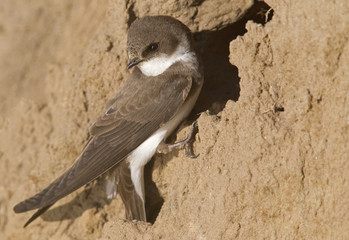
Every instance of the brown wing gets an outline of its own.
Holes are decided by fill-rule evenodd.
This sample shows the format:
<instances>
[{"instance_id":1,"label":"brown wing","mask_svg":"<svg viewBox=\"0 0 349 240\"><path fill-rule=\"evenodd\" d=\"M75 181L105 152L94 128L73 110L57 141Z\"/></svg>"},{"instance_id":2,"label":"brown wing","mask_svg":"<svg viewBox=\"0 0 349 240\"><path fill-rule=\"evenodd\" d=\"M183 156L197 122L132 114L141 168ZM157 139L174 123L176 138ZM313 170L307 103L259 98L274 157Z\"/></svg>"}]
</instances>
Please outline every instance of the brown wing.
<instances>
[{"instance_id":1,"label":"brown wing","mask_svg":"<svg viewBox=\"0 0 349 240\"><path fill-rule=\"evenodd\" d=\"M133 150L144 141L165 122L171 119L186 99L191 88L192 79L178 75L166 80L162 79L130 78L124 88L116 97L114 102L109 108L96 122L91 129L92 138L71 168L64 173L47 187L34 196L18 204L14 207L14 211L17 213L48 206L96 178L114 166L122 160Z\"/></svg>"}]
</instances>

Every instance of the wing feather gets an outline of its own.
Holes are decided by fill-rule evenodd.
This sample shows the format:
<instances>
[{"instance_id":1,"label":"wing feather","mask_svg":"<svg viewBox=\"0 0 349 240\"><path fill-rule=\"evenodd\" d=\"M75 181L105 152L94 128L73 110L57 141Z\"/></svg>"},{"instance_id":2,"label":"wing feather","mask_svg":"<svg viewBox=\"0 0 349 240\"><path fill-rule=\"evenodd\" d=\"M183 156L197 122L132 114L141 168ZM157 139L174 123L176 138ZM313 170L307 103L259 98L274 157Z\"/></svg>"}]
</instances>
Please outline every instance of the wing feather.
<instances>
[{"instance_id":1,"label":"wing feather","mask_svg":"<svg viewBox=\"0 0 349 240\"><path fill-rule=\"evenodd\" d=\"M190 91L192 82L190 78L177 75L167 81L154 78L151 83L140 83L148 79L137 78L129 79L124 88L111 105L99 119L95 123L90 130L92 138L76 161L70 168L47 187L37 194L30 198L21 202L14 207L14 212L19 213L34 209L46 207L50 205L101 175L127 157L127 155L143 142L165 122L172 118L184 102ZM148 84L153 87L144 88Z\"/></svg>"}]
</instances>

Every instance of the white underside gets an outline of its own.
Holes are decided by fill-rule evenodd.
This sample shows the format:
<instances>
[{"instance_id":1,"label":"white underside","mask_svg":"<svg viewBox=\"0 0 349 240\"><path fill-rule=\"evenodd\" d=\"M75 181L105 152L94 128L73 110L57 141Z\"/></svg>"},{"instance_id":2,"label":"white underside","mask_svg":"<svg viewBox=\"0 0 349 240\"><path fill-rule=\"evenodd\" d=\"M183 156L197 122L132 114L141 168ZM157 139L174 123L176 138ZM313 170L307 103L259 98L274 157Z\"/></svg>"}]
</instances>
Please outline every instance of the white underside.
<instances>
[{"instance_id":1,"label":"white underside","mask_svg":"<svg viewBox=\"0 0 349 240\"><path fill-rule=\"evenodd\" d=\"M169 136L185 117L189 114L193 107L195 103L200 91L197 91L196 96L192 96L190 100L183 105L180 110L175 117L159 129L145 141L132 152L127 158L130 164L131 178L137 193L142 199L144 202L144 194L142 185L144 180L143 177L143 170L145 165L152 157L155 153L158 146L161 142Z\"/></svg>"}]
</instances>

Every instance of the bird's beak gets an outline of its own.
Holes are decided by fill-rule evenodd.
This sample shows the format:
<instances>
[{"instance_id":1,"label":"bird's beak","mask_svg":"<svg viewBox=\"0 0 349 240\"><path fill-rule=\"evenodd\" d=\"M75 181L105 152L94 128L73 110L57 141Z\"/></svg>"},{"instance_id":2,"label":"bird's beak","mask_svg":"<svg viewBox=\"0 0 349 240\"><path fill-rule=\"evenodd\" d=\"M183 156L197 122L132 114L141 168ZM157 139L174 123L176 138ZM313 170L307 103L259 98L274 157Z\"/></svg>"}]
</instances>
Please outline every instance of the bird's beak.
<instances>
[{"instance_id":1,"label":"bird's beak","mask_svg":"<svg viewBox=\"0 0 349 240\"><path fill-rule=\"evenodd\" d=\"M127 66L127 69L129 69L134 66L141 62L143 60L135 59L131 59Z\"/></svg>"}]
</instances>

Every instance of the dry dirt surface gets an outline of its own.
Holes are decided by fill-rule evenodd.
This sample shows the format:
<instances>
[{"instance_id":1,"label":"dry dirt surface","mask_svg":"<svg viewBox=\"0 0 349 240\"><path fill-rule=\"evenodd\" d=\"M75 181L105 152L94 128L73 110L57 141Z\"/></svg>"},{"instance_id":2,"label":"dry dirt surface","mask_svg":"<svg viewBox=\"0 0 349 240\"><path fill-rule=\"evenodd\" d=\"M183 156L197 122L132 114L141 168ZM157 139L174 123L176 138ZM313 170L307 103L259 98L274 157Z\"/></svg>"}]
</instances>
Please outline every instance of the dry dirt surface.
<instances>
[{"instance_id":1,"label":"dry dirt surface","mask_svg":"<svg viewBox=\"0 0 349 240\"><path fill-rule=\"evenodd\" d=\"M269 1L265 3L249 0L161 0L156 3L151 0L79 0L75 1L65 0L1 0L0 6L0 239L348 239L349 231L349 1ZM198 118L198 132L192 149L201 155L195 159L186 158L183 150L164 155L156 155L146 168L147 211L151 223L124 221L124 207L119 197L111 201L106 201L103 176L56 203L49 211L26 228L21 228L32 213L14 214L12 209L15 204L46 186L72 164L81 151L88 138L88 128L103 110L104 103L114 96L127 77L126 35L129 25L138 17L158 14L174 16L187 24L193 32L205 65L205 86L190 119ZM185 137L190 128L185 125L169 140L174 141Z\"/></svg>"}]
</instances>

